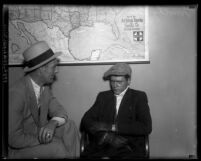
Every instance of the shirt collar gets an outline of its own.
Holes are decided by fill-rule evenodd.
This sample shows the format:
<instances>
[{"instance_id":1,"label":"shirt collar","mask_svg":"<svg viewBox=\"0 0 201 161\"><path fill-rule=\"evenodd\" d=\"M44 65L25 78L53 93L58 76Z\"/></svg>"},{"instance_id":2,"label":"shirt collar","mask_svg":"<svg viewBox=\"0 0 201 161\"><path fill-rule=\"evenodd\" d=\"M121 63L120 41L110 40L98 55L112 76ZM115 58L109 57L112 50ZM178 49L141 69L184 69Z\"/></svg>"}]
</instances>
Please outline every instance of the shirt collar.
<instances>
[{"instance_id":1,"label":"shirt collar","mask_svg":"<svg viewBox=\"0 0 201 161\"><path fill-rule=\"evenodd\" d=\"M127 90L128 90L129 86L127 86L127 88L118 95L114 95L118 97L123 97Z\"/></svg>"},{"instance_id":2,"label":"shirt collar","mask_svg":"<svg viewBox=\"0 0 201 161\"><path fill-rule=\"evenodd\" d=\"M41 88L30 76L30 79L32 83L34 90L34 91L37 97L38 95L39 97L40 92L40 88ZM43 89L43 88L42 87L42 89Z\"/></svg>"}]
</instances>

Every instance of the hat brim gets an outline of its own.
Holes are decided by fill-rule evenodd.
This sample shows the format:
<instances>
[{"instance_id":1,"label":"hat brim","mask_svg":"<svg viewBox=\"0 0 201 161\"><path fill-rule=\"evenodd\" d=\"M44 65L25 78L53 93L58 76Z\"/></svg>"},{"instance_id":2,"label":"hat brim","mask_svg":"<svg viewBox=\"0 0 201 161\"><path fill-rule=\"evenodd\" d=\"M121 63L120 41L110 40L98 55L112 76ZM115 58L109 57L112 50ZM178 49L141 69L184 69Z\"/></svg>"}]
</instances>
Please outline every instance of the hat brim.
<instances>
[{"instance_id":1,"label":"hat brim","mask_svg":"<svg viewBox=\"0 0 201 161\"><path fill-rule=\"evenodd\" d=\"M62 52L58 52L56 53L51 57L39 64L31 68L27 67L24 68L24 72L29 72L34 70L40 67L53 60L54 59L55 59L62 54L60 53Z\"/></svg>"}]
</instances>

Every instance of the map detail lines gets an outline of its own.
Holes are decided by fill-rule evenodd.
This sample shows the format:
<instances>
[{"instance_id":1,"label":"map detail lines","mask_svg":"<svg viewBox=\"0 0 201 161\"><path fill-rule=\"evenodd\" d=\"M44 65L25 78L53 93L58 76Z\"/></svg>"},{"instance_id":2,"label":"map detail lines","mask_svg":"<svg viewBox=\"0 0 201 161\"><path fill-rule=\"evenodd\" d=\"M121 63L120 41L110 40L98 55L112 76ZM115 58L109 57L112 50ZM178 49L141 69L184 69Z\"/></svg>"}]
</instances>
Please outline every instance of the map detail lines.
<instances>
[{"instance_id":1,"label":"map detail lines","mask_svg":"<svg viewBox=\"0 0 201 161\"><path fill-rule=\"evenodd\" d=\"M71 6L65 5L61 6L45 5L8 5L9 13L9 64L21 64L23 60L22 54L27 47L38 41L45 41L50 45L54 52L58 52L62 53L60 57L62 63L82 63L120 61L147 61L149 57L147 49L147 29L146 25L147 17L147 7L133 7L97 6Z\"/></svg>"}]
</instances>

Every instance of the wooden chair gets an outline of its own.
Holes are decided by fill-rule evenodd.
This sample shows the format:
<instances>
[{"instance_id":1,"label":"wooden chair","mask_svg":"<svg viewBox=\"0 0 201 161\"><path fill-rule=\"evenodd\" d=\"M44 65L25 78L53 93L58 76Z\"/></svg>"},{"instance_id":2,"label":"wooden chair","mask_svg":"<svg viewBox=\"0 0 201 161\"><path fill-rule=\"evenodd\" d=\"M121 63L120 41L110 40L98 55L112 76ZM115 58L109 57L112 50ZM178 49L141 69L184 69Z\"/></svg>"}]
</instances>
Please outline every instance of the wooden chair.
<instances>
[{"instance_id":1,"label":"wooden chair","mask_svg":"<svg viewBox=\"0 0 201 161\"><path fill-rule=\"evenodd\" d=\"M80 151L82 153L87 145L88 145L90 141L89 136L86 132L82 131L81 134ZM149 147L150 149L149 144L149 136L147 135L143 135L145 139L145 143L144 146L145 150L145 154L144 158L147 159L148 159L150 155L150 151Z\"/></svg>"}]
</instances>

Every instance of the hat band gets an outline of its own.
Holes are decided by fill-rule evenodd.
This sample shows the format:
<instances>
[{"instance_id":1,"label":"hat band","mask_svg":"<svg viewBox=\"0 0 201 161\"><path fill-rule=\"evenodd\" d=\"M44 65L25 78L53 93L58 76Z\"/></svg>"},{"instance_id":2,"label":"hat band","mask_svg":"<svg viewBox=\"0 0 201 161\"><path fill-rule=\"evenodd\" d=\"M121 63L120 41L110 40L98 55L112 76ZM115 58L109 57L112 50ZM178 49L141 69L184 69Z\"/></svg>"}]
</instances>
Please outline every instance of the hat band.
<instances>
[{"instance_id":1,"label":"hat band","mask_svg":"<svg viewBox=\"0 0 201 161\"><path fill-rule=\"evenodd\" d=\"M31 68L41 63L54 55L53 51L50 49L46 51L40 55L31 60L27 62L26 61L26 65L30 68Z\"/></svg>"}]
</instances>

